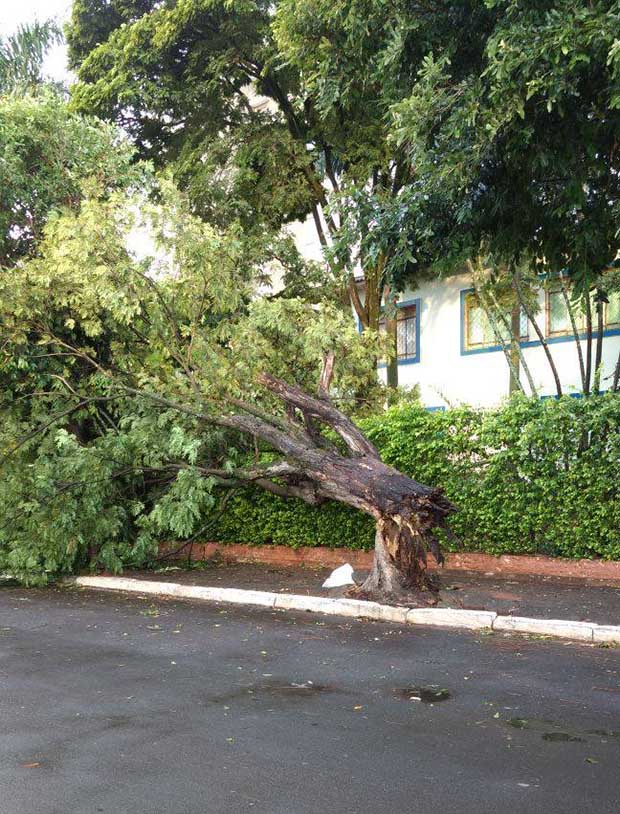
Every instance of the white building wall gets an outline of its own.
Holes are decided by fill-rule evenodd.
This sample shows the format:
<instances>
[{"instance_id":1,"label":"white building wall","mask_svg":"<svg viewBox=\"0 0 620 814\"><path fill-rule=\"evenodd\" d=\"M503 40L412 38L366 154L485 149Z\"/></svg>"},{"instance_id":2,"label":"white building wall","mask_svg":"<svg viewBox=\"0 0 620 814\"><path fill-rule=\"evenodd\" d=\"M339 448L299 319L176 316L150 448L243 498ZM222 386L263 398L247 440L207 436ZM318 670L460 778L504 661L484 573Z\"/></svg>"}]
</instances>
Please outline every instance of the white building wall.
<instances>
[{"instance_id":1,"label":"white building wall","mask_svg":"<svg viewBox=\"0 0 620 814\"><path fill-rule=\"evenodd\" d=\"M399 384L406 387L419 386L422 403L430 408L442 408L464 404L480 407L491 407L500 404L509 394L510 371L502 348L463 352L463 334L462 292L472 290L468 274L423 283L417 290L407 290L398 298L402 303L416 302L419 325L418 362L399 361ZM577 351L574 339L561 337L551 339L549 345L564 392L568 394L582 392ZM556 395L555 382L543 348L538 341L533 327L529 324L529 339L523 351L539 396ZM313 220L309 216L305 222L291 224L287 227L303 257L321 262L322 253ZM608 390L620 350L620 336L616 330L615 335L604 336L601 390ZM537 322L546 337L545 295L540 291ZM529 393L527 378L521 369L521 380ZM385 381L385 367L378 373ZM585 342L581 341L582 349L585 359Z\"/></svg>"},{"instance_id":2,"label":"white building wall","mask_svg":"<svg viewBox=\"0 0 620 814\"><path fill-rule=\"evenodd\" d=\"M464 274L444 280L427 282L414 291L406 291L400 298L401 302L417 301L420 324L419 337L419 361L414 363L399 362L399 383L405 386L419 385L422 402L431 408L462 404L487 407L496 405L508 396L510 372L503 351L486 349L468 353L462 351L462 292L471 289L469 278ZM581 391L578 359L575 342L571 339L554 340L549 346L558 371L563 389L566 393ZM538 345L533 347L524 347L523 352L538 391L540 395L554 395L556 391L553 377L542 346ZM601 390L607 389L620 351L620 335L609 335L604 338ZM540 307L537 322L545 333L544 306L544 295L541 291ZM529 342L538 340L531 324L529 328ZM521 378L526 383L525 375L521 371ZM585 342L581 344L585 355ZM384 370L379 374L385 376Z\"/></svg>"},{"instance_id":3,"label":"white building wall","mask_svg":"<svg viewBox=\"0 0 620 814\"><path fill-rule=\"evenodd\" d=\"M298 249L301 255L307 260L319 262L323 262L323 252L318 238L315 224L312 216L310 216L303 222L297 221L287 225L285 229L293 238Z\"/></svg>"}]
</instances>

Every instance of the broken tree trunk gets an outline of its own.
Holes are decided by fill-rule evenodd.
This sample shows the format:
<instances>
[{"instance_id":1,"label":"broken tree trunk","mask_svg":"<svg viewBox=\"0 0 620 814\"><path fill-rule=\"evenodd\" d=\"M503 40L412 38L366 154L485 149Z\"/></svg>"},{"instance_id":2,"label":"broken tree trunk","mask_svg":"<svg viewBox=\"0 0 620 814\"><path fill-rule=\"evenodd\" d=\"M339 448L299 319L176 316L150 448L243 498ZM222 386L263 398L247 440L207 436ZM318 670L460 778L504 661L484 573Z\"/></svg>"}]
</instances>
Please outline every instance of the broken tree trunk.
<instances>
[{"instance_id":1,"label":"broken tree trunk","mask_svg":"<svg viewBox=\"0 0 620 814\"><path fill-rule=\"evenodd\" d=\"M456 509L439 489L422 485L381 461L378 451L349 418L334 406L327 395L328 386L322 377L319 397L314 397L299 388L263 373L258 381L287 405L285 424L279 421L277 427L267 416L239 415L221 417L224 425L259 437L284 456L288 466L278 477L279 494L299 497L315 505L328 498L354 507L373 517L376 524L375 557L372 572L357 592L361 597L399 602L433 604L438 590L438 582L427 570L427 556L429 551L440 564L443 560L436 530L447 529L447 518ZM319 423L329 427L339 435L346 447L346 452L330 442L318 429ZM260 486L268 488L265 477L261 477ZM334 363L326 359L326 370Z\"/></svg>"},{"instance_id":2,"label":"broken tree trunk","mask_svg":"<svg viewBox=\"0 0 620 814\"><path fill-rule=\"evenodd\" d=\"M360 597L409 604L434 604L438 591L438 581L427 570L427 557L430 552L440 565L443 561L437 530L444 530L449 535L448 518L456 509L439 488L432 488L419 483L383 462L373 444L347 416L335 407L328 395L334 362L333 355L327 354L316 397L265 372L258 377L258 382L285 403L284 414L271 413L253 403L230 399L227 406L240 408L236 414L207 413L171 401L156 394L125 387L126 392L142 396L205 421L260 439L282 457L278 461L231 471L199 467L204 474L215 478L223 486L250 482L281 497L295 497L315 506L326 500L334 500L358 509L373 517L376 525L375 556L372 572L357 592ZM339 445L333 443L320 431L320 424L329 428L342 439Z\"/></svg>"}]
</instances>

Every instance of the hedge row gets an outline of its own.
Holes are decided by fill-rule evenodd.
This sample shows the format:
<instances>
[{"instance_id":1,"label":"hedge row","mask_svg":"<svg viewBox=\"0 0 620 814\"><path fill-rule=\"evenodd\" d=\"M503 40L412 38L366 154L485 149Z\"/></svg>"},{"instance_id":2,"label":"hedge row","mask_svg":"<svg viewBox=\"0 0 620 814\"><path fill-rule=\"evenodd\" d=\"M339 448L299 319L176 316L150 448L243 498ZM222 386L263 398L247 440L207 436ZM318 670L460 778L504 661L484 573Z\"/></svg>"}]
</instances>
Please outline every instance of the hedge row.
<instances>
[{"instance_id":1,"label":"hedge row","mask_svg":"<svg viewBox=\"0 0 620 814\"><path fill-rule=\"evenodd\" d=\"M462 408L430 413L420 406L397 407L360 423L378 447L385 461L422 482L441 487L460 509L452 523L461 549L499 553L541 553L566 557L620 559L620 397L611 394L587 399L564 398L539 401L517 397L495 412ZM228 504L225 516L219 520L213 539L220 541L296 546L326 546L369 550L373 543L373 522L353 509L329 503L315 509L297 500L283 500L254 489L247 489Z\"/></svg>"}]
</instances>

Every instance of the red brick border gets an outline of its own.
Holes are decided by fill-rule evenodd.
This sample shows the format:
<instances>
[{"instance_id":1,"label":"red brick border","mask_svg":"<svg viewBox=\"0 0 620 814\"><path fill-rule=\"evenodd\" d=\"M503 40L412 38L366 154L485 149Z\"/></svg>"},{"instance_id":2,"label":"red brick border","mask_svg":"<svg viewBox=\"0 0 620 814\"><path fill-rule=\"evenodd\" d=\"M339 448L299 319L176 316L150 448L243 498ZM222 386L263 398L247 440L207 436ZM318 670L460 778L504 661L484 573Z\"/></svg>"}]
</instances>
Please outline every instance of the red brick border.
<instances>
[{"instance_id":1,"label":"red brick border","mask_svg":"<svg viewBox=\"0 0 620 814\"><path fill-rule=\"evenodd\" d=\"M542 556L508 555L497 556L473 552L446 554L446 568L482 572L490 574L549 576L607 581L620 584L620 561L572 560ZM197 560L209 559L217 554L226 560L265 563L283 566L309 566L334 568L348 561L355 569L370 569L373 553L346 549L332 549L321 547L310 547L295 549L284 546L253 546L237 544L226 545L215 543L193 544L192 559ZM187 556L181 552L180 557Z\"/></svg>"}]
</instances>

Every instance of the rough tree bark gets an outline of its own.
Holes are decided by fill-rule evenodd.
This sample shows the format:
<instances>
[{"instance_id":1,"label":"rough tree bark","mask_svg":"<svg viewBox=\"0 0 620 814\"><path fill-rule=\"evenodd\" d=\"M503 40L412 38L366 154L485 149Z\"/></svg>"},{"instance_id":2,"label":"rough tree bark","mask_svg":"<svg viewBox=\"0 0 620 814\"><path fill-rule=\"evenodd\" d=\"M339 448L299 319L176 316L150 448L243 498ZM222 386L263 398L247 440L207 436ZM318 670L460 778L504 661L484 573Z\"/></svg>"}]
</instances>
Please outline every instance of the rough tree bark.
<instances>
[{"instance_id":1,"label":"rough tree bark","mask_svg":"<svg viewBox=\"0 0 620 814\"><path fill-rule=\"evenodd\" d=\"M447 528L447 519L456 509L440 490L423 485L382 462L377 450L350 419L334 406L328 395L333 358L326 358L318 398L266 373L259 375L259 383L284 402L287 408L284 416L274 416L252 409L251 413L219 416L214 420L220 425L256 436L282 455L284 460L252 472L237 473L240 479L253 481L259 486L282 496L296 496L315 506L328 498L354 507L373 517L376 524L375 559L371 574L358 590L360 597L416 604L434 604L438 590L437 580L427 571L427 556L430 551L439 564L443 561L437 530ZM321 424L331 428L342 440L345 451L329 441L318 428Z\"/></svg>"}]
</instances>

